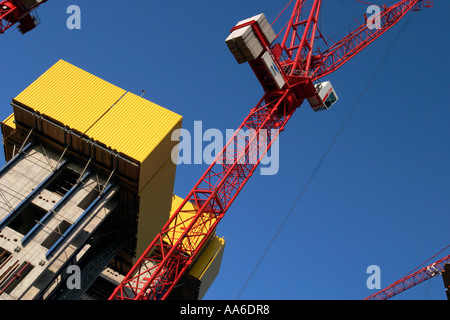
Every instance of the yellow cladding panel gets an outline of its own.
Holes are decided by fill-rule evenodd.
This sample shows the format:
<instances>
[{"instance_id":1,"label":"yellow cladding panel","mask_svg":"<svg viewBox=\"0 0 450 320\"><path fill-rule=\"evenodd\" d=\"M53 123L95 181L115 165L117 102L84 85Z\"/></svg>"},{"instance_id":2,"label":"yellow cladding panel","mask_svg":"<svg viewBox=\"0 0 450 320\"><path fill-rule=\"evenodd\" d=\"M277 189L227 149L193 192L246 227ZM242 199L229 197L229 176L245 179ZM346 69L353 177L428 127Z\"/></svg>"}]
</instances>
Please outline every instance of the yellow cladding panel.
<instances>
[{"instance_id":1,"label":"yellow cladding panel","mask_svg":"<svg viewBox=\"0 0 450 320\"><path fill-rule=\"evenodd\" d=\"M192 221L196 214L195 207L188 201L183 208L183 212L179 212L179 219L172 222L171 226L173 229L168 233L168 237L175 242L179 239L181 235L186 229ZM200 226L195 230L191 230L193 235L198 231L199 236L192 237L183 241L183 247L191 250L195 250L198 247L205 236L203 235L204 231L208 228L215 222L215 218L211 218L208 213L204 213L202 217L197 220L196 226ZM174 194L172 201L172 207L170 215L171 217L177 209L182 203L183 199L175 195Z\"/></svg>"},{"instance_id":2,"label":"yellow cladding panel","mask_svg":"<svg viewBox=\"0 0 450 320\"><path fill-rule=\"evenodd\" d=\"M171 132L182 120L181 116L152 102L138 96L132 93L128 92L90 129L86 133L89 137L104 144L110 148L126 155L142 163L150 154ZM170 157L170 152L165 156Z\"/></svg>"},{"instance_id":3,"label":"yellow cladding panel","mask_svg":"<svg viewBox=\"0 0 450 320\"><path fill-rule=\"evenodd\" d=\"M193 265L189 272L190 275L201 281L199 293L199 299L202 299L205 294L217 276L221 265L225 244L225 240L216 236L212 236L210 241L206 244L205 249L200 251L200 255ZM174 233L169 233L169 237L177 241L180 235L190 223L195 215L195 208L190 202L186 202L184 209L192 212L185 212L181 214L182 220L184 222L179 223L175 229ZM172 207L170 215L172 216L184 200L176 195L173 195L172 200ZM195 248L200 244L200 241L205 237L199 237L189 244ZM186 247L189 243L185 242L182 244ZM175 226L174 222L171 226Z\"/></svg>"},{"instance_id":4,"label":"yellow cladding panel","mask_svg":"<svg viewBox=\"0 0 450 320\"><path fill-rule=\"evenodd\" d=\"M225 240L216 236L215 235L202 253L189 272L189 274L193 276L201 281L198 299L202 299L205 294L212 284L217 276L219 272L221 264L224 251L225 244Z\"/></svg>"},{"instance_id":5,"label":"yellow cladding panel","mask_svg":"<svg viewBox=\"0 0 450 320\"><path fill-rule=\"evenodd\" d=\"M2 123L7 126L14 130L16 127L15 123L14 122L14 113L12 114L3 121Z\"/></svg>"},{"instance_id":6,"label":"yellow cladding panel","mask_svg":"<svg viewBox=\"0 0 450 320\"><path fill-rule=\"evenodd\" d=\"M189 272L193 276L200 280L203 278L216 257L221 256L221 252L225 245L225 239L215 236L208 245Z\"/></svg>"},{"instance_id":7,"label":"yellow cladding panel","mask_svg":"<svg viewBox=\"0 0 450 320\"><path fill-rule=\"evenodd\" d=\"M126 91L95 76L63 60L60 60L55 64L15 98L15 101L51 118L58 121L64 125L80 132L84 133L127 92Z\"/></svg>"},{"instance_id":8,"label":"yellow cladding panel","mask_svg":"<svg viewBox=\"0 0 450 320\"><path fill-rule=\"evenodd\" d=\"M139 191L141 191L161 166L171 157L171 153L178 141L171 141L171 133L176 129L181 128L182 118L181 116L154 103L111 84L61 59L12 101L29 108L68 127L113 150L135 160L140 163L139 179Z\"/></svg>"},{"instance_id":9,"label":"yellow cladding panel","mask_svg":"<svg viewBox=\"0 0 450 320\"><path fill-rule=\"evenodd\" d=\"M137 237L136 250L136 256L139 257L152 241L167 221L169 217L169 213L171 209L172 198L176 169L176 165L169 158L166 162L150 180L146 185L139 193L139 209Z\"/></svg>"}]
</instances>

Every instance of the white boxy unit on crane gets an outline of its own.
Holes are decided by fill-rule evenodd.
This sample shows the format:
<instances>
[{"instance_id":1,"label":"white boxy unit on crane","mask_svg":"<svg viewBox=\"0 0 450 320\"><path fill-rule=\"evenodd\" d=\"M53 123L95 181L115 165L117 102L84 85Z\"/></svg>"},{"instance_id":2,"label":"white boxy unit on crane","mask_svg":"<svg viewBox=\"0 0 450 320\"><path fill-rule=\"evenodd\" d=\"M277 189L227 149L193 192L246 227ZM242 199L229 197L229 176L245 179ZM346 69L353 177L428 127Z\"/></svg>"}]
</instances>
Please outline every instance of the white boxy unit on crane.
<instances>
[{"instance_id":1,"label":"white boxy unit on crane","mask_svg":"<svg viewBox=\"0 0 450 320\"><path fill-rule=\"evenodd\" d=\"M235 29L228 37L225 42L239 64L252 61L258 58L264 50L263 44L261 44L257 36L256 36L250 23L255 20L270 45L276 38L276 34L267 20L264 14L260 14L258 15L241 21L236 24L236 27L247 24L249 24L240 28Z\"/></svg>"}]
</instances>

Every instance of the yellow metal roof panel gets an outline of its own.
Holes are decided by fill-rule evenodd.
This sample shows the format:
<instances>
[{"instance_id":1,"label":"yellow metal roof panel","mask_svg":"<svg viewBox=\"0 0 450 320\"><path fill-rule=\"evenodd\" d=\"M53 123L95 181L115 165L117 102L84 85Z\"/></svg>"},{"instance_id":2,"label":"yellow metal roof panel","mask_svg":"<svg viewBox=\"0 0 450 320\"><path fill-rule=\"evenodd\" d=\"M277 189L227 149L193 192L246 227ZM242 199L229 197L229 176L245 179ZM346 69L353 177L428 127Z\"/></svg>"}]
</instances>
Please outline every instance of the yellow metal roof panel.
<instances>
[{"instance_id":1,"label":"yellow metal roof panel","mask_svg":"<svg viewBox=\"0 0 450 320\"><path fill-rule=\"evenodd\" d=\"M3 122L3 124L14 129L16 128L16 126L14 122L15 116L14 118L14 113L12 114L6 118Z\"/></svg>"},{"instance_id":2,"label":"yellow metal roof panel","mask_svg":"<svg viewBox=\"0 0 450 320\"><path fill-rule=\"evenodd\" d=\"M126 91L95 76L63 60L60 60L17 96L14 100L69 127L82 133L84 133L127 92Z\"/></svg>"},{"instance_id":3,"label":"yellow metal roof panel","mask_svg":"<svg viewBox=\"0 0 450 320\"><path fill-rule=\"evenodd\" d=\"M142 163L155 148L174 128L182 119L182 116L175 113L158 105L132 93L128 92L104 115L85 133L92 139L103 143L108 147L121 153L125 154Z\"/></svg>"}]
</instances>

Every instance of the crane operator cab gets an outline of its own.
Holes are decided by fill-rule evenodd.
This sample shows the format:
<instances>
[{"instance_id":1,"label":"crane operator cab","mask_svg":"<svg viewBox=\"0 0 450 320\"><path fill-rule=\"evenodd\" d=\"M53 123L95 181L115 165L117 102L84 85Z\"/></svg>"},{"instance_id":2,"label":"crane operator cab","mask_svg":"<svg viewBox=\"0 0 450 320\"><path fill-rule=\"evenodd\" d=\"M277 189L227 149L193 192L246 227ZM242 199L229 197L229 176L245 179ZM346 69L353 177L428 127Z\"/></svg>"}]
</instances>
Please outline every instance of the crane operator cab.
<instances>
[{"instance_id":1,"label":"crane operator cab","mask_svg":"<svg viewBox=\"0 0 450 320\"><path fill-rule=\"evenodd\" d=\"M329 109L330 107L338 101L338 97L334 89L329 81L327 81L316 85L316 95L308 99L309 103L310 103L311 107L315 112Z\"/></svg>"}]
</instances>

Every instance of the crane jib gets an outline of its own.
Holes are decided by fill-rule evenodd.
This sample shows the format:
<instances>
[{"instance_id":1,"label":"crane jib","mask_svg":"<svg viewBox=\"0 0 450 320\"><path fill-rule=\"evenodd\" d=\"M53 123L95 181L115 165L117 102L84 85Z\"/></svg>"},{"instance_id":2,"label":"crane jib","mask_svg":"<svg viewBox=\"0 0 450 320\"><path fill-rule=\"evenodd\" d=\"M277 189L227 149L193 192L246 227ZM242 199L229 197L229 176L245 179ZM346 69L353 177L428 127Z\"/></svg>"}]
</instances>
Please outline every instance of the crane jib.
<instances>
[{"instance_id":1,"label":"crane jib","mask_svg":"<svg viewBox=\"0 0 450 320\"><path fill-rule=\"evenodd\" d=\"M263 14L242 21L234 27L226 41L228 47L235 57L238 63L248 62L264 89L264 96L243 122L240 128L268 129L272 128L283 129L295 111L304 100L308 100L315 111L327 109L339 99L329 82L313 83L338 69L399 21L407 12L418 9L420 3L425 7L431 7L433 2L424 0L403 0L383 9L382 15L383 27L371 30L364 24L344 38L323 51L317 51L317 43L325 39L319 29L318 23L322 0L297 0L281 43L272 45L276 37ZM215 161L206 171L177 210L112 294L109 300L167 299L214 229L253 173L259 161L255 164L242 163L224 164ZM177 240L166 237L174 233L172 223L179 224L178 219L182 219L183 207L188 202L197 205L197 209L186 222L188 226ZM276 71L279 72L284 83L275 81ZM264 62L262 58L266 53L272 59ZM236 159L240 159L241 153L231 155ZM265 153L272 145L268 144ZM306 12L307 18L302 18Z\"/></svg>"}]
</instances>

